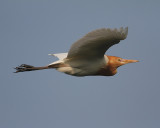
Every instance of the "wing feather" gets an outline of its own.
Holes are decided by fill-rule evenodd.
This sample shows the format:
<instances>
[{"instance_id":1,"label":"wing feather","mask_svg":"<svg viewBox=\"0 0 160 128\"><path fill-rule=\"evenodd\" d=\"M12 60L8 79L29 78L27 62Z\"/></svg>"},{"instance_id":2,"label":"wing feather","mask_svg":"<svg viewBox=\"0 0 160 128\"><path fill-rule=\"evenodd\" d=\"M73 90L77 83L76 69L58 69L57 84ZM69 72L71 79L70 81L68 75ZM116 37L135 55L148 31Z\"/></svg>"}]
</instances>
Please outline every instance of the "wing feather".
<instances>
[{"instance_id":1,"label":"wing feather","mask_svg":"<svg viewBox=\"0 0 160 128\"><path fill-rule=\"evenodd\" d=\"M68 54L67 59L74 58L83 58L89 59L87 58L93 59L103 57L105 53L109 48L115 44L119 43L120 41L126 39L128 32L128 27L125 28L121 27L120 29L116 29L104 28L95 30L91 32L90 32L80 39L73 44L72 45L70 49Z\"/></svg>"}]
</instances>

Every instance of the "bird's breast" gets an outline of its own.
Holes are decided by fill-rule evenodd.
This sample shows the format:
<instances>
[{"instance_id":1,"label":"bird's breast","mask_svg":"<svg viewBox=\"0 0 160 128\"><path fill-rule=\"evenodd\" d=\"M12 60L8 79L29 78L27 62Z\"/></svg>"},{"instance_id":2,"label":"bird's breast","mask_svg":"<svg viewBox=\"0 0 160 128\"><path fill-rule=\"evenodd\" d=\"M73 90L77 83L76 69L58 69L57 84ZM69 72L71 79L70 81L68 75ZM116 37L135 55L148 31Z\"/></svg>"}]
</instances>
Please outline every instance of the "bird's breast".
<instances>
[{"instance_id":1,"label":"bird's breast","mask_svg":"<svg viewBox=\"0 0 160 128\"><path fill-rule=\"evenodd\" d=\"M101 68L96 74L96 75L107 76L112 76L116 74L117 72L117 70L113 70L106 66L106 67Z\"/></svg>"},{"instance_id":2,"label":"bird's breast","mask_svg":"<svg viewBox=\"0 0 160 128\"><path fill-rule=\"evenodd\" d=\"M101 67L96 74L96 75L107 76L112 76L116 74L117 72L117 70L111 62L112 61L108 60L105 66ZM109 58L107 56L104 57Z\"/></svg>"}]
</instances>

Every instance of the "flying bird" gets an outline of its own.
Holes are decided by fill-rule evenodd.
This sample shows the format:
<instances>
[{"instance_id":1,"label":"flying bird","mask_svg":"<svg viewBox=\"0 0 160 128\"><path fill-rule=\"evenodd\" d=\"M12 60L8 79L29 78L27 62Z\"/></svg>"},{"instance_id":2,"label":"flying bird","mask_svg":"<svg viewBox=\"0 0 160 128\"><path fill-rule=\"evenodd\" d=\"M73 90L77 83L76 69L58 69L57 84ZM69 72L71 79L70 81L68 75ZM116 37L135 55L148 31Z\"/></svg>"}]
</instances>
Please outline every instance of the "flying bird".
<instances>
[{"instance_id":1,"label":"flying bird","mask_svg":"<svg viewBox=\"0 0 160 128\"><path fill-rule=\"evenodd\" d=\"M130 60L119 58L121 57L111 56L105 55L105 52L112 46L119 43L122 40L126 39L128 32L128 27L124 28L122 27L118 29L116 29L104 28L95 30L91 32L90 32L80 39L74 43L72 45L68 53L50 54L48 54L57 57L59 60L47 65L48 66L39 67L35 67L30 65L24 64L21 65L15 68L16 72L15 73L28 71L32 71L46 69L55 69L59 71L70 75L77 76L97 76L95 75L104 76L112 76L116 74L117 72L117 68L123 65L130 63L138 62L138 60Z\"/></svg>"}]
</instances>

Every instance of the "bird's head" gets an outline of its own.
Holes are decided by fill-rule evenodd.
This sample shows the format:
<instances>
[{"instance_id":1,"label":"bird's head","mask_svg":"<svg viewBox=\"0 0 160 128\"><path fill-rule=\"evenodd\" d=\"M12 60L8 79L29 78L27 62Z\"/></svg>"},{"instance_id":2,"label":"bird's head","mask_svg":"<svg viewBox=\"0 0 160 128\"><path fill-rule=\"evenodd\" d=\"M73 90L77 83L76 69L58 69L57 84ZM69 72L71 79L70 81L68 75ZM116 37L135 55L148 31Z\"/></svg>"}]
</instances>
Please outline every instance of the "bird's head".
<instances>
[{"instance_id":1,"label":"bird's head","mask_svg":"<svg viewBox=\"0 0 160 128\"><path fill-rule=\"evenodd\" d=\"M103 68L99 70L97 74L96 75L111 76L115 75L117 72L117 68L121 66L129 63L134 63L139 61L137 60L131 60L123 59L119 57L113 56L107 56L109 60L106 66L106 67Z\"/></svg>"},{"instance_id":2,"label":"bird's head","mask_svg":"<svg viewBox=\"0 0 160 128\"><path fill-rule=\"evenodd\" d=\"M137 60L133 60L123 59L119 57L113 56L107 56L109 59L109 64L113 67L117 68L121 66L126 64L131 63L140 62Z\"/></svg>"}]
</instances>

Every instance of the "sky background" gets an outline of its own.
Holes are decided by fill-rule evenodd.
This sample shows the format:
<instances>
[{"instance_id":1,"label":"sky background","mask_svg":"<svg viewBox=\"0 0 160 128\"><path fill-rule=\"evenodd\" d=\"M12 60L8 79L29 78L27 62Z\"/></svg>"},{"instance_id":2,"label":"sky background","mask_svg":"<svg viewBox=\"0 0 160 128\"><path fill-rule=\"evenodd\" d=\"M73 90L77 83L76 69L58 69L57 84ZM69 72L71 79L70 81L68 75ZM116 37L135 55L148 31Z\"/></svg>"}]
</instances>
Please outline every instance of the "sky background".
<instances>
[{"instance_id":1,"label":"sky background","mask_svg":"<svg viewBox=\"0 0 160 128\"><path fill-rule=\"evenodd\" d=\"M0 128L160 128L160 76L159 72L160 58L160 44L159 40L160 34L160 0L68 0L0 0L0 66ZM72 44L87 33L98 28L116 28L129 26L129 30L127 39L114 46L107 51L108 55L117 56L128 59L136 59L140 61L139 63L125 65L118 69L118 74L111 77L97 76L77 77L71 76L52 70L47 70L14 74L14 67L24 63L36 66L44 66L58 59L47 54L56 53L67 52Z\"/></svg>"}]
</instances>

